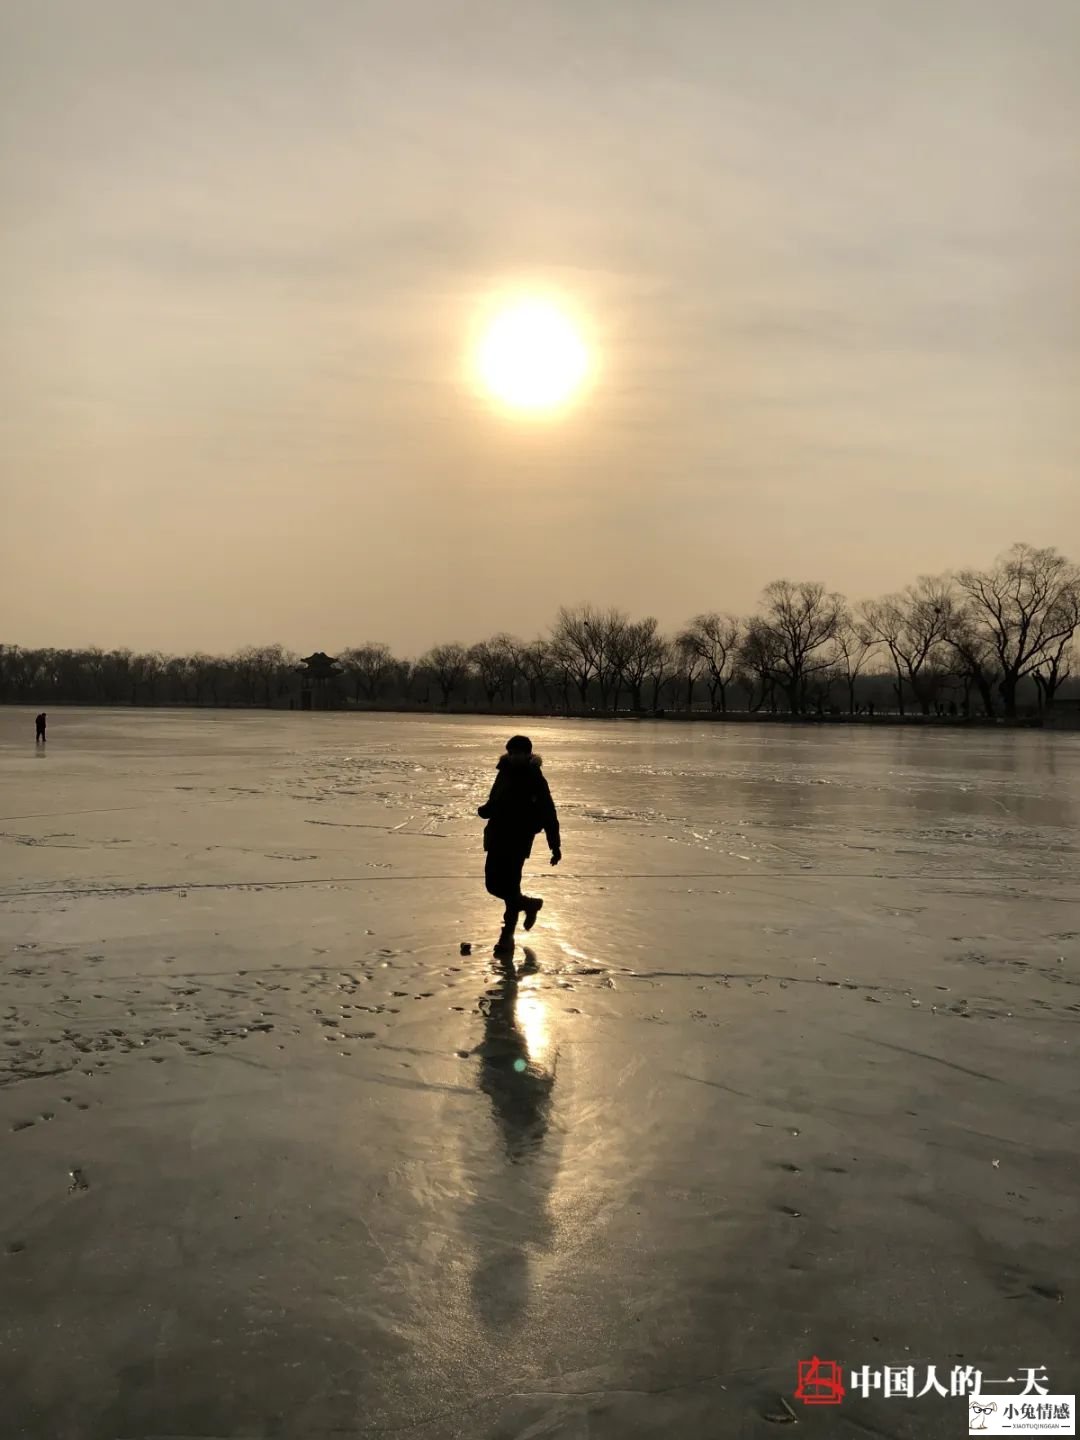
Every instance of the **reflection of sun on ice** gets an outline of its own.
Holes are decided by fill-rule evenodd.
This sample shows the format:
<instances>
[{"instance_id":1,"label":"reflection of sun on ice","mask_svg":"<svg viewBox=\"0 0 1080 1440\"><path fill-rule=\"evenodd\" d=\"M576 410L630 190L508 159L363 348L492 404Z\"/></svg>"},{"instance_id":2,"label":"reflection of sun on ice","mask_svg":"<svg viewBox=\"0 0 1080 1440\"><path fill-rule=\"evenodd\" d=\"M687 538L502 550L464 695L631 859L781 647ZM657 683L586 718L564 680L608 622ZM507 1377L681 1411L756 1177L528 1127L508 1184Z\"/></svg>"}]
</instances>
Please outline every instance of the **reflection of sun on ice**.
<instances>
[{"instance_id":1,"label":"reflection of sun on ice","mask_svg":"<svg viewBox=\"0 0 1080 1440\"><path fill-rule=\"evenodd\" d=\"M515 1008L515 1023L523 1038L529 1061L536 1066L545 1066L550 1048L550 1041L545 1002L536 995L524 993L518 996Z\"/></svg>"},{"instance_id":2,"label":"reflection of sun on ice","mask_svg":"<svg viewBox=\"0 0 1080 1440\"><path fill-rule=\"evenodd\" d=\"M488 394L513 409L537 412L554 411L564 406L579 392L589 373L589 355L581 336L569 317L548 300L524 299L504 305L495 314L480 338L475 361L478 378Z\"/></svg>"}]
</instances>

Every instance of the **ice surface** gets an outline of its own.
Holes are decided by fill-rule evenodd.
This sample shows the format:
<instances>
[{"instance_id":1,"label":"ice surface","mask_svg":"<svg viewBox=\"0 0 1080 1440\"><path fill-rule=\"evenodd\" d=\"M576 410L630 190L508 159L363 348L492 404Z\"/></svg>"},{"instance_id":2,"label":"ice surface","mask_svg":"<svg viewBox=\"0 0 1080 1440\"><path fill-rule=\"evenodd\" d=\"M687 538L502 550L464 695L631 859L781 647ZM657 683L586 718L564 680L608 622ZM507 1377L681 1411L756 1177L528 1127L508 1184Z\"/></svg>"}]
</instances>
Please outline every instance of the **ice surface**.
<instances>
[{"instance_id":1,"label":"ice surface","mask_svg":"<svg viewBox=\"0 0 1080 1440\"><path fill-rule=\"evenodd\" d=\"M774 1435L785 1395L807 1435L955 1436L966 1432L963 1399L857 1399L813 1411L793 1399L797 1362L816 1353L846 1366L977 1364L990 1379L1046 1364L1056 1392L1078 1389L1078 1093L1080 736L1019 732L535 722L531 727L564 821L564 866L548 870L540 841L528 876L546 904L510 975L491 955L502 907L483 892L478 805L509 728L483 720L283 714L51 711L46 753L34 750L33 711L0 710L0 1244L3 1435L78 1440L149 1436L559 1440Z\"/></svg>"}]
</instances>

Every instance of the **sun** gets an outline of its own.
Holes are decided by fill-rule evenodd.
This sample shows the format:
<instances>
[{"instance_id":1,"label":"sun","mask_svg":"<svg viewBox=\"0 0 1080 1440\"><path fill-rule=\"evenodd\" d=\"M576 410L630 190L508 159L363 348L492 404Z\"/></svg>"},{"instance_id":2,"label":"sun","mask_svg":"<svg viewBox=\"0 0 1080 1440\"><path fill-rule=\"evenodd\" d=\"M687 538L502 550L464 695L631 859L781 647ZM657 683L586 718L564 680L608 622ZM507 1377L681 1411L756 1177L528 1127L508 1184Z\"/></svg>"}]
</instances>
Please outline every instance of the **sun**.
<instances>
[{"instance_id":1,"label":"sun","mask_svg":"<svg viewBox=\"0 0 1080 1440\"><path fill-rule=\"evenodd\" d=\"M580 393L590 373L590 355L578 327L558 305L543 298L521 298L500 305L480 336L475 355L475 369L482 388L491 397L513 410L541 414L562 410Z\"/></svg>"}]
</instances>

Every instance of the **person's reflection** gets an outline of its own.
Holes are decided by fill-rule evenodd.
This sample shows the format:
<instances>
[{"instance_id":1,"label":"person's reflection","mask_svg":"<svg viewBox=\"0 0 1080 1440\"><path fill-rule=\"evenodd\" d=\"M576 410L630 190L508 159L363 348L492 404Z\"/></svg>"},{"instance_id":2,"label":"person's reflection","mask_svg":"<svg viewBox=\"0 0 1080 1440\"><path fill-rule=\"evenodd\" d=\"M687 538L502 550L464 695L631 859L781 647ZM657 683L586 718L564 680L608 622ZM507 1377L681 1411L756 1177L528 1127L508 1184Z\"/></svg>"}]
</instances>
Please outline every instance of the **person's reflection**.
<instances>
[{"instance_id":1,"label":"person's reflection","mask_svg":"<svg viewBox=\"0 0 1080 1440\"><path fill-rule=\"evenodd\" d=\"M551 1045L545 1022L545 1005L533 991L522 994L518 980L538 971L535 954L525 946L523 965L516 971L512 956L501 950L502 972L499 981L481 998L479 1008L484 1017L484 1038L477 1052L480 1057L479 1086L489 1098L508 1158L516 1164L538 1150L545 1137L555 1077Z\"/></svg>"},{"instance_id":2,"label":"person's reflection","mask_svg":"<svg viewBox=\"0 0 1080 1440\"><path fill-rule=\"evenodd\" d=\"M474 1052L480 1058L477 1086L488 1097L504 1155L510 1163L489 1168L477 1186L473 1228L476 1258L470 1286L475 1309L485 1327L504 1336L522 1321L529 1306L531 1258L550 1244L551 1229L548 1204L558 1167L557 1156L545 1147L555 1079L555 1049L548 1031L545 1003L527 979L538 970L535 954L526 947L520 969L515 969L512 955L500 954L500 976L480 999L479 1008L484 1020L484 1036Z\"/></svg>"}]
</instances>

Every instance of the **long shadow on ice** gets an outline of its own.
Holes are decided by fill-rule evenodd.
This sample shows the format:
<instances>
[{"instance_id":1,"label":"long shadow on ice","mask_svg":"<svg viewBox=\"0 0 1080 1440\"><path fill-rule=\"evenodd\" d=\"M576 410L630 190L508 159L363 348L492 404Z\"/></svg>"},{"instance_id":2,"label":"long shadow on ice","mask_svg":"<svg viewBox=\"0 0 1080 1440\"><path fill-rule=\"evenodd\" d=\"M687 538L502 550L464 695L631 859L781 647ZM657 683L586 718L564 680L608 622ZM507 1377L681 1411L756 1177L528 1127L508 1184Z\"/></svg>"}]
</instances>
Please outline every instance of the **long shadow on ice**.
<instances>
[{"instance_id":1,"label":"long shadow on ice","mask_svg":"<svg viewBox=\"0 0 1080 1440\"><path fill-rule=\"evenodd\" d=\"M491 1101L493 1116L500 1133L507 1158L516 1165L540 1149L546 1136L555 1075L555 1056L547 1026L547 1005L534 990L521 991L520 980L538 971L535 953L525 947L525 960L519 972L510 957L502 962L503 973L499 981L480 998L479 1006L484 1018L484 1038L476 1053L481 1057L478 1085Z\"/></svg>"},{"instance_id":2,"label":"long shadow on ice","mask_svg":"<svg viewBox=\"0 0 1080 1440\"><path fill-rule=\"evenodd\" d=\"M525 962L515 970L512 950L500 952L500 978L480 997L479 1008L484 1018L484 1037L474 1053L481 1059L476 1082L489 1101L501 1152L488 1177L477 1189L473 1227L476 1256L470 1291L479 1317L486 1326L502 1330L523 1317L528 1305L533 1253L548 1249L551 1227L548 1204L557 1172L557 1158L545 1148L556 1076L557 1051L550 1033L547 1003L528 980L539 970L534 952L524 948Z\"/></svg>"}]
</instances>

